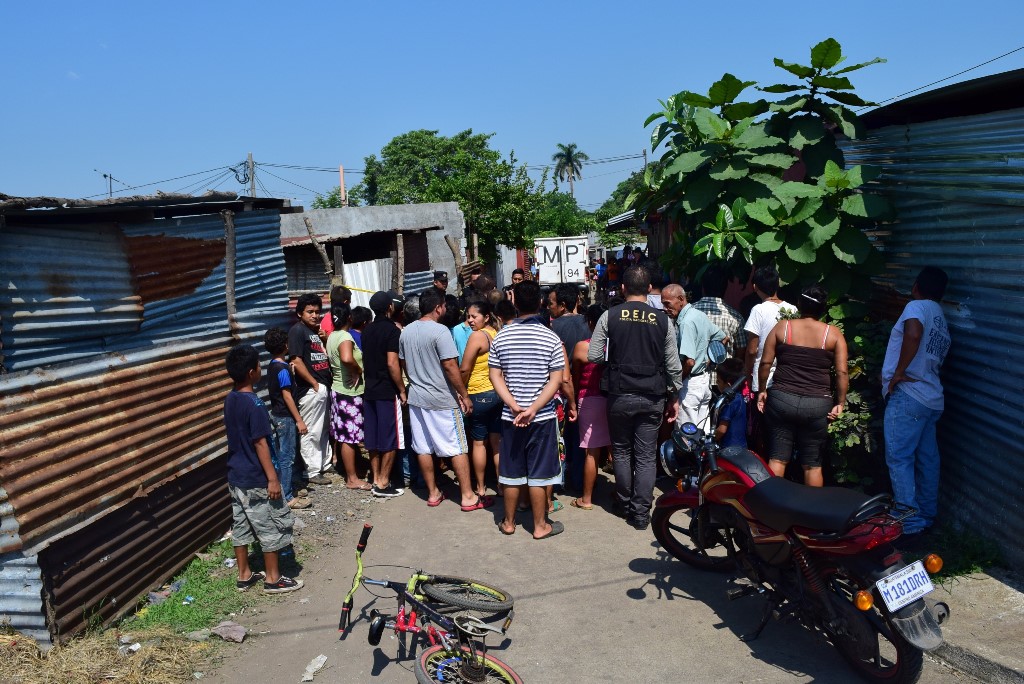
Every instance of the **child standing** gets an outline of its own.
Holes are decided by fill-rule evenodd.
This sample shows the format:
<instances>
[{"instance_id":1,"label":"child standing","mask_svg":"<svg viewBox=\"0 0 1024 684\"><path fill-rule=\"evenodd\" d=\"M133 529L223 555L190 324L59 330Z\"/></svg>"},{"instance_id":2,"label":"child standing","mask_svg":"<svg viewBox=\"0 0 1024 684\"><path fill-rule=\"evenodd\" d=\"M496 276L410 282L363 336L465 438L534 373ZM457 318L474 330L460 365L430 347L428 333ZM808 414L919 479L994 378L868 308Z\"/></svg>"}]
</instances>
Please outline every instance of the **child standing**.
<instances>
[{"instance_id":1,"label":"child standing","mask_svg":"<svg viewBox=\"0 0 1024 684\"><path fill-rule=\"evenodd\" d=\"M718 422L715 431L715 439L722 447L737 446L747 448L746 433L747 410L746 399L738 391L732 401L722 409L718 417ZM743 362L734 358L729 358L717 367L717 385L720 391L724 391L737 380L743 373Z\"/></svg>"},{"instance_id":2,"label":"child standing","mask_svg":"<svg viewBox=\"0 0 1024 684\"><path fill-rule=\"evenodd\" d=\"M288 341L287 332L280 328L272 328L265 333L264 340L265 347L272 357L268 369L268 391L271 404L270 419L274 432L272 458L281 484L283 498L291 509L305 509L311 505L308 499L295 497L293 493L292 473L297 450L298 435L305 435L308 429L299 412L292 393L293 385L290 368L287 361L287 353Z\"/></svg>"},{"instance_id":3,"label":"child standing","mask_svg":"<svg viewBox=\"0 0 1024 684\"><path fill-rule=\"evenodd\" d=\"M288 341L289 354L295 370L295 387L294 394L301 416L307 427L307 431L300 439L300 452L306 467L306 480L315 485L327 485L333 482L326 475L331 462L328 447L327 415L328 409L328 391L332 378L327 354L319 334L322 303L318 295L313 293L306 293L299 297L296 304L296 314L300 320L289 330Z\"/></svg>"},{"instance_id":4,"label":"child standing","mask_svg":"<svg viewBox=\"0 0 1024 684\"><path fill-rule=\"evenodd\" d=\"M291 511L282 500L281 484L272 464L268 439L271 429L265 406L253 391L253 386L261 377L258 354L251 345L238 345L229 352L226 359L227 370L234 383L234 388L225 398L224 417L228 446L228 481L232 504L233 527L232 534L238 571L237 590L243 592L263 580L264 593L286 593L300 589L304 582L280 575L278 552L291 544L293 520ZM262 548L266 573L252 572L248 562L248 545L258 540Z\"/></svg>"}]
</instances>

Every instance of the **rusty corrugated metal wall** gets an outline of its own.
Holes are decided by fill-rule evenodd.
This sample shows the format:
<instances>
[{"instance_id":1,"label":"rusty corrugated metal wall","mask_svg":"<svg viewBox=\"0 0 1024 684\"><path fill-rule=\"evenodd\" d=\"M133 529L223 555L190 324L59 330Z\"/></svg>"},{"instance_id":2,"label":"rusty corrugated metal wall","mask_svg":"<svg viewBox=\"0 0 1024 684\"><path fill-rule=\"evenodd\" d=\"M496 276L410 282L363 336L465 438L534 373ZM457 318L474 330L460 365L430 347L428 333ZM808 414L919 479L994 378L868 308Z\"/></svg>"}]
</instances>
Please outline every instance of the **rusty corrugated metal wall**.
<instances>
[{"instance_id":1,"label":"rusty corrugated metal wall","mask_svg":"<svg viewBox=\"0 0 1024 684\"><path fill-rule=\"evenodd\" d=\"M113 565L79 563L47 578L52 633L69 634L81 628L90 609L106 619L131 605L145 584L157 581L182 565L194 551L226 531L224 514L209 514L227 501L223 467L210 466L227 452L222 426L222 401L230 386L222 361L232 343L225 300L225 232L221 215L215 214L133 224L18 226L10 216L0 234L0 270L8 287L0 293L0 323L3 331L5 375L0 381L0 500L0 553L23 553L58 559L66 556L65 542L74 532L94 542L132 550L124 562L140 565L129 580L105 583ZM256 343L266 328L287 321L284 261L280 243L278 210L236 213L236 336ZM122 538L110 515L126 504L145 509L155 497L171 508L179 504L163 494L175 479L205 466L212 488L180 493L189 508L136 541L135 527ZM31 596L24 591L16 597L0 594L0 614L36 630L40 625L9 608ZM17 568L4 563L0 567L0 587ZM88 600L64 586L91 587Z\"/></svg>"},{"instance_id":2,"label":"rusty corrugated metal wall","mask_svg":"<svg viewBox=\"0 0 1024 684\"><path fill-rule=\"evenodd\" d=\"M886 271L877 281L890 288L890 297L884 306L897 317L919 269L927 264L941 267L951 276L944 305L953 341L942 372L947 404L939 426L942 463L940 515L949 516L1000 544L1009 561L1024 561L1024 506L1021 495L1024 490L1024 408L1018 398L1024 383L1024 370L1019 353L1024 347L1024 108L985 114L880 128L844 146L847 164L871 164L884 168L880 183L895 204L899 220L875 235L885 257Z\"/></svg>"}]
</instances>

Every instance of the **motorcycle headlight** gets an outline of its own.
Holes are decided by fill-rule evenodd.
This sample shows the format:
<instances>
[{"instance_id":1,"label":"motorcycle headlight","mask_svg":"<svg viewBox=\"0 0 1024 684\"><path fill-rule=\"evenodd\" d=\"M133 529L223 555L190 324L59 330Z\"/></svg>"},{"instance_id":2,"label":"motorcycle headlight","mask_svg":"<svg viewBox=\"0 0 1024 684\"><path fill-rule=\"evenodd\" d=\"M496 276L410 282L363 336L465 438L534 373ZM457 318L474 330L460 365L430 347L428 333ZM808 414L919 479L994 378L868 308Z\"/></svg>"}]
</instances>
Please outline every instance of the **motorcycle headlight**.
<instances>
[{"instance_id":1,"label":"motorcycle headlight","mask_svg":"<svg viewBox=\"0 0 1024 684\"><path fill-rule=\"evenodd\" d=\"M685 423L674 429L671 440L664 442L659 449L659 457L663 468L668 475L675 477L680 477L696 469L699 456L701 432L693 423Z\"/></svg>"}]
</instances>

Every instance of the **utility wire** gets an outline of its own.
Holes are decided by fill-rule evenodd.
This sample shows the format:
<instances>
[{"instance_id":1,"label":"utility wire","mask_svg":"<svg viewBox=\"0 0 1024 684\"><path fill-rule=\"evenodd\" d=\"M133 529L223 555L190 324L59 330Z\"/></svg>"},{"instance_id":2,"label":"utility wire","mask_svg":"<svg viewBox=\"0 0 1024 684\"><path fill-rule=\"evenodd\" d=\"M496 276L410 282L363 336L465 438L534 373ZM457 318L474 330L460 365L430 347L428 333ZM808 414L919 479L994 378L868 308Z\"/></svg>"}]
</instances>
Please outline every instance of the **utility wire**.
<instances>
[{"instance_id":1,"label":"utility wire","mask_svg":"<svg viewBox=\"0 0 1024 684\"><path fill-rule=\"evenodd\" d=\"M231 173L231 169L224 169L205 179L190 183L180 189L173 191L176 193L193 193L198 189L215 181L223 176Z\"/></svg>"},{"instance_id":2,"label":"utility wire","mask_svg":"<svg viewBox=\"0 0 1024 684\"><path fill-rule=\"evenodd\" d=\"M210 174L226 167L217 167L215 168L206 170L150 183L127 187L122 190L116 191L120 193L152 186L201 175ZM90 199L107 195L108 193L105 192L79 198L82 199Z\"/></svg>"},{"instance_id":3,"label":"utility wire","mask_svg":"<svg viewBox=\"0 0 1024 684\"><path fill-rule=\"evenodd\" d=\"M279 176L269 171L265 171L266 174L276 178L290 184L312 193L317 194L316 191L306 187L293 182L289 180ZM261 163L256 166L260 167L265 166Z\"/></svg>"},{"instance_id":4,"label":"utility wire","mask_svg":"<svg viewBox=\"0 0 1024 684\"><path fill-rule=\"evenodd\" d=\"M905 97L907 95L917 92L952 79L989 64L1020 51L1024 50L1024 45L1015 49L949 76L889 98L876 103L877 106ZM858 113L873 107L867 106L856 110Z\"/></svg>"}]
</instances>

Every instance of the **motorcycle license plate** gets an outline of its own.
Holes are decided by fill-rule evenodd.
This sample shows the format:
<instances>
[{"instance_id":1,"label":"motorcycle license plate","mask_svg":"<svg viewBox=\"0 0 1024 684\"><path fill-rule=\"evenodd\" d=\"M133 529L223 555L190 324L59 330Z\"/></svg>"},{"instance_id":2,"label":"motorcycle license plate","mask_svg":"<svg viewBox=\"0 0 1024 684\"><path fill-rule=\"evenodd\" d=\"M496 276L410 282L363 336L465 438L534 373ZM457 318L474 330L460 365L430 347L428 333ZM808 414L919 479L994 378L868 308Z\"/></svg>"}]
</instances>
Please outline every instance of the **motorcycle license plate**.
<instances>
[{"instance_id":1,"label":"motorcycle license plate","mask_svg":"<svg viewBox=\"0 0 1024 684\"><path fill-rule=\"evenodd\" d=\"M917 561L912 564L876 582L876 586L890 612L894 612L931 592L934 588L931 580L921 561Z\"/></svg>"}]
</instances>

